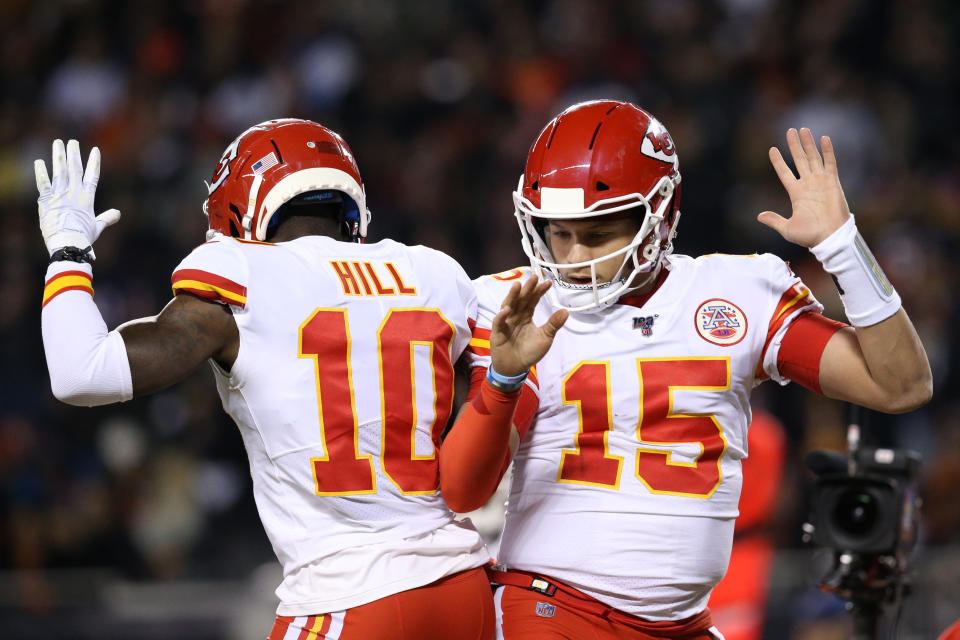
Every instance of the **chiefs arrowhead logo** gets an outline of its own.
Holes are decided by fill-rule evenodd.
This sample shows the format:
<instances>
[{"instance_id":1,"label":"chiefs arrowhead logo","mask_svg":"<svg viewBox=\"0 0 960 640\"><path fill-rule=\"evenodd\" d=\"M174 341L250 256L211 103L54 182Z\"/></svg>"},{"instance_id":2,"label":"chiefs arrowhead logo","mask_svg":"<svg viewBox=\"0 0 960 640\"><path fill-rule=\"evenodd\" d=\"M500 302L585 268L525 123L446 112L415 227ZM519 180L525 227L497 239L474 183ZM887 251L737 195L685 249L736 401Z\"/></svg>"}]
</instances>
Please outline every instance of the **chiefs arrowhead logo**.
<instances>
[{"instance_id":1,"label":"chiefs arrowhead logo","mask_svg":"<svg viewBox=\"0 0 960 640\"><path fill-rule=\"evenodd\" d=\"M670 164L676 164L677 161L676 150L672 139L667 131L660 122L655 119L651 119L642 141L640 151L645 155Z\"/></svg>"}]
</instances>

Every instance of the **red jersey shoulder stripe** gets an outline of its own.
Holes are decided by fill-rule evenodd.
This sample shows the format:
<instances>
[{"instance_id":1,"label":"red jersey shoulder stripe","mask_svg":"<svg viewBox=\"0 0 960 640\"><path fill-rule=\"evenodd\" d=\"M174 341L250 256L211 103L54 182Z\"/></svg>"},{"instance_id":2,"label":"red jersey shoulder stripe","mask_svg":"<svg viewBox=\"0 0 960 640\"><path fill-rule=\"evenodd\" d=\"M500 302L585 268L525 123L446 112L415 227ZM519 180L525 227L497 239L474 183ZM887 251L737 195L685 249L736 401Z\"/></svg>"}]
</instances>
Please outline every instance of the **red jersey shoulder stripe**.
<instances>
[{"instance_id":1,"label":"red jersey shoulder stripe","mask_svg":"<svg viewBox=\"0 0 960 640\"><path fill-rule=\"evenodd\" d=\"M763 363L766 352L773 338L786 321L796 309L801 308L814 299L809 289L799 281L783 293L772 314L763 348L761 352L756 371L756 377L761 380L768 379L763 369Z\"/></svg>"},{"instance_id":2,"label":"red jersey shoulder stripe","mask_svg":"<svg viewBox=\"0 0 960 640\"><path fill-rule=\"evenodd\" d=\"M490 340L491 330L476 326L472 330L472 337L467 346L467 350L476 355L485 356L490 355Z\"/></svg>"},{"instance_id":3,"label":"red jersey shoulder stripe","mask_svg":"<svg viewBox=\"0 0 960 640\"><path fill-rule=\"evenodd\" d=\"M173 273L171 280L174 295L183 292L188 292L203 298L222 302L243 308L246 303L247 292L246 287L224 277L200 269L182 269Z\"/></svg>"}]
</instances>

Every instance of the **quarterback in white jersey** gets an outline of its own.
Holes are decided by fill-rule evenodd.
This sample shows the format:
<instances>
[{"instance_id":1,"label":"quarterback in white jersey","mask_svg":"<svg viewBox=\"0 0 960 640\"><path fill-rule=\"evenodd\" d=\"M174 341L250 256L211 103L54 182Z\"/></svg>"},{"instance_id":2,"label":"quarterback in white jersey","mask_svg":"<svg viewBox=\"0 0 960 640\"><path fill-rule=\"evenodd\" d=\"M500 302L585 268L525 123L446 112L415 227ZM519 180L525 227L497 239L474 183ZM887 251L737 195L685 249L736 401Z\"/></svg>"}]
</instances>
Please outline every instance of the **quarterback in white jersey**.
<instances>
[{"instance_id":1,"label":"quarterback in white jersey","mask_svg":"<svg viewBox=\"0 0 960 640\"><path fill-rule=\"evenodd\" d=\"M475 382L484 377L514 394L515 409L497 427L509 436L488 472L497 479L513 456L513 475L499 557L500 571L492 571L500 636L509 640L577 638L718 638L705 604L727 567L741 487L741 459L746 458L751 389L769 377L783 385L792 380L822 394L888 412L909 411L930 399L930 372L925 352L894 291L860 238L844 199L829 138L822 138L822 157L809 130L789 130L787 137L799 179L774 148L770 160L792 199L792 218L765 211L759 220L813 252L836 279L852 327L822 317L820 304L783 261L772 255L670 255L679 213L680 174L675 145L663 125L635 104L597 100L572 106L548 124L532 147L514 199L523 245L532 266L477 279L478 319L470 347ZM531 323L547 323L561 310L570 313L542 360L519 339L530 327L502 322L523 282L535 275L554 284L530 315ZM479 456L459 444L477 420L461 419L444 445L446 459L467 467ZM461 501L471 507L490 496L479 492Z\"/></svg>"},{"instance_id":2,"label":"quarterback in white jersey","mask_svg":"<svg viewBox=\"0 0 960 640\"><path fill-rule=\"evenodd\" d=\"M787 382L777 367L778 349L789 324L802 312L821 309L809 291L778 257L766 256L671 256L664 262L665 278L639 309L628 301L611 306L603 314L572 314L536 367L539 403L533 422L515 453L508 513L497 562L504 566L542 572L626 612L652 620L686 618L703 610L711 588L723 575L729 555L741 484L740 460L745 456L751 389L767 377ZM531 276L530 268L477 279L479 311L471 365L486 368L490 359L482 337L513 282ZM546 297L535 311L534 320L542 322L556 310ZM571 563L570 549L578 549L577 562Z\"/></svg>"},{"instance_id":3,"label":"quarterback in white jersey","mask_svg":"<svg viewBox=\"0 0 960 640\"><path fill-rule=\"evenodd\" d=\"M92 208L100 157L94 149L84 177L77 142L55 142L52 185L41 160L37 166L41 225L51 256L42 317L44 342L55 395L70 404L93 405L126 400L176 383L207 360L212 366L224 408L238 425L247 450L258 512L284 572L271 640L294 638L439 640L450 637L490 640L494 633L493 601L483 567L491 558L471 524L458 522L440 494L440 437L453 410L454 364L467 347L476 311L476 293L462 268L445 253L386 240L363 245L369 214L359 173L348 146L337 134L311 121L288 119L264 122L242 133L227 149L214 174L204 209L209 219L208 241L194 250L172 273L174 298L157 317L132 322L108 333L92 297L91 243L118 215L115 210L94 218Z\"/></svg>"}]
</instances>

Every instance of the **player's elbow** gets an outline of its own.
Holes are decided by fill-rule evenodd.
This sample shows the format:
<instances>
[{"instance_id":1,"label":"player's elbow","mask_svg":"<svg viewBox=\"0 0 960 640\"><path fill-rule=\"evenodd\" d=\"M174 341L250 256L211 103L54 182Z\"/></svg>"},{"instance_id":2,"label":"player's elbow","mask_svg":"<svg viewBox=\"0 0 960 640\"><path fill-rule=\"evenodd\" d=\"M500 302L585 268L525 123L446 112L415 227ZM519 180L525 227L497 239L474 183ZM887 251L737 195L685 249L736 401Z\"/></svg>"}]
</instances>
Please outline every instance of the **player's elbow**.
<instances>
[{"instance_id":1,"label":"player's elbow","mask_svg":"<svg viewBox=\"0 0 960 640\"><path fill-rule=\"evenodd\" d=\"M51 391L56 399L66 404L74 406L87 407L97 406L113 402L113 398L105 397L95 388L81 380L67 375L51 375Z\"/></svg>"},{"instance_id":2,"label":"player's elbow","mask_svg":"<svg viewBox=\"0 0 960 640\"><path fill-rule=\"evenodd\" d=\"M931 400L933 392L932 376L928 372L926 376L921 376L894 392L887 394L883 405L879 410L892 414L900 414L916 410L924 406Z\"/></svg>"},{"instance_id":3,"label":"player's elbow","mask_svg":"<svg viewBox=\"0 0 960 640\"><path fill-rule=\"evenodd\" d=\"M450 486L445 486L441 482L441 493L446 503L451 510L457 513L466 513L481 508L486 503L486 499L474 492L458 487Z\"/></svg>"},{"instance_id":4,"label":"player's elbow","mask_svg":"<svg viewBox=\"0 0 960 640\"><path fill-rule=\"evenodd\" d=\"M51 389L55 398L63 403L75 406L84 406L82 400L84 395L74 382L68 378L63 376L55 377L51 377Z\"/></svg>"}]
</instances>

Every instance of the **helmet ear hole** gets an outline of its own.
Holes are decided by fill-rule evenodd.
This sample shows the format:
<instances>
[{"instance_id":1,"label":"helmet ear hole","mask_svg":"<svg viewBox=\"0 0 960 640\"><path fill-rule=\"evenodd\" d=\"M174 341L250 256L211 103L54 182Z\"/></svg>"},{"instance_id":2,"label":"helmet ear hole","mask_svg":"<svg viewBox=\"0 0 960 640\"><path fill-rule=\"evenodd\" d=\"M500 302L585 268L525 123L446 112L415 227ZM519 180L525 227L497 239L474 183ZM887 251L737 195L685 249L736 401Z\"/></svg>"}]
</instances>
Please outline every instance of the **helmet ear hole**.
<instances>
[{"instance_id":1,"label":"helmet ear hole","mask_svg":"<svg viewBox=\"0 0 960 640\"><path fill-rule=\"evenodd\" d=\"M609 185L601 181L598 181L595 186L597 191L605 191L610 189Z\"/></svg>"},{"instance_id":2,"label":"helmet ear hole","mask_svg":"<svg viewBox=\"0 0 960 640\"><path fill-rule=\"evenodd\" d=\"M237 221L241 219L242 215L238 207L235 204L231 203L227 206L234 216L229 217L230 236L242 238L243 234L237 223Z\"/></svg>"}]
</instances>

